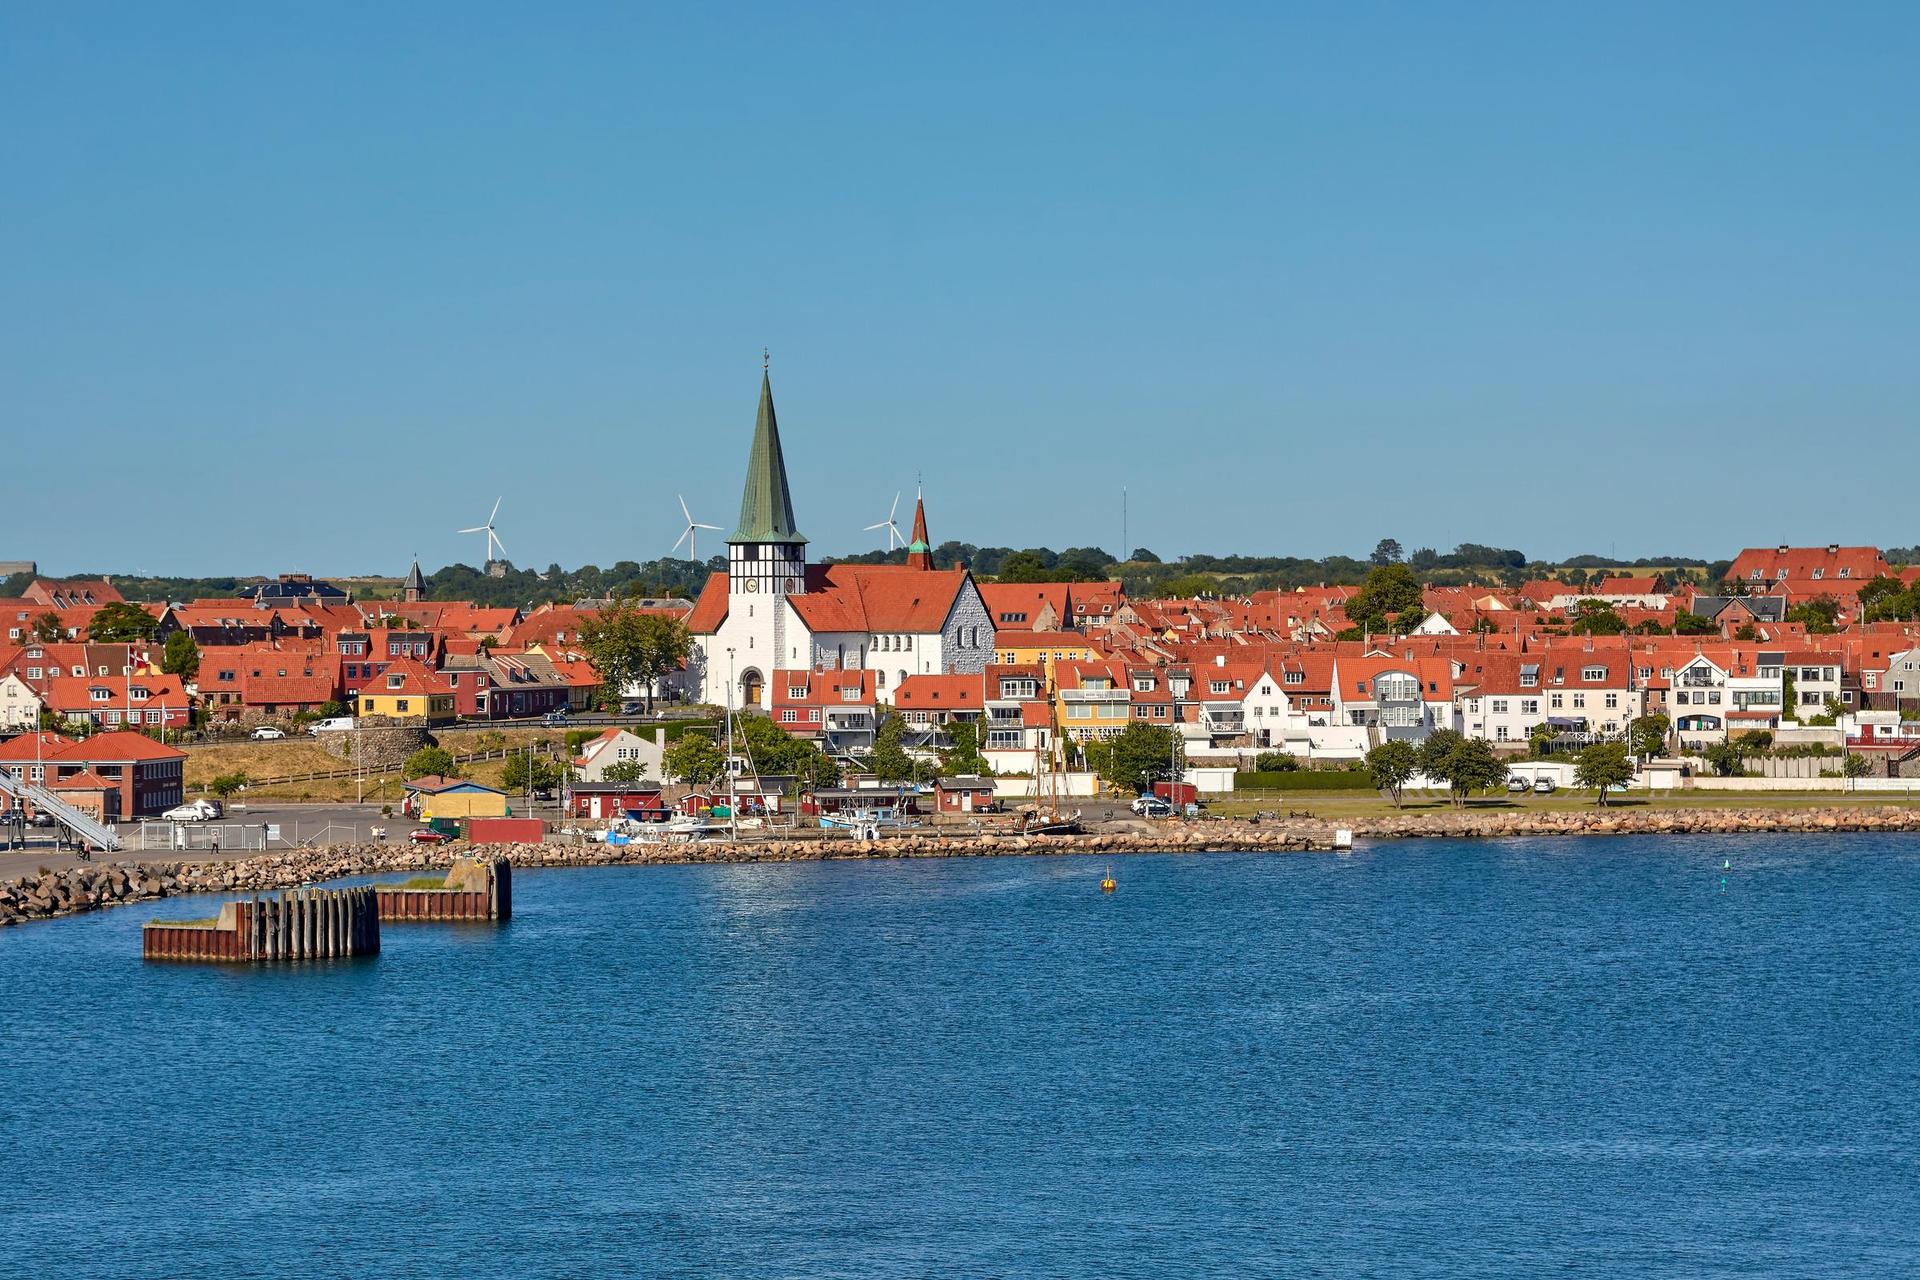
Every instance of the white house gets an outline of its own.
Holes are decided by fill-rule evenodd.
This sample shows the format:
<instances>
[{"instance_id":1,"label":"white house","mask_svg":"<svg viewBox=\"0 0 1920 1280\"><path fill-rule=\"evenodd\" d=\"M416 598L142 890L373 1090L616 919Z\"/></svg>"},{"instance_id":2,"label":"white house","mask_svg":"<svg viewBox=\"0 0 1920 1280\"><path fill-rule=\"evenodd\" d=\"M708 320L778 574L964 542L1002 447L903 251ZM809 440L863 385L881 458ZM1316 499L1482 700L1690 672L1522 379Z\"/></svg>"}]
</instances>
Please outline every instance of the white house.
<instances>
[{"instance_id":1,"label":"white house","mask_svg":"<svg viewBox=\"0 0 1920 1280\"><path fill-rule=\"evenodd\" d=\"M606 768L619 763L638 763L642 768L642 777L657 781L663 780L662 758L665 750L665 729L661 726L650 740L625 729L608 729L597 737L582 744L573 764L581 781L594 782L606 781Z\"/></svg>"},{"instance_id":2,"label":"white house","mask_svg":"<svg viewBox=\"0 0 1920 1280\"><path fill-rule=\"evenodd\" d=\"M17 674L10 673L0 679L0 733L17 733L34 728L38 723L43 704L38 694Z\"/></svg>"}]
</instances>

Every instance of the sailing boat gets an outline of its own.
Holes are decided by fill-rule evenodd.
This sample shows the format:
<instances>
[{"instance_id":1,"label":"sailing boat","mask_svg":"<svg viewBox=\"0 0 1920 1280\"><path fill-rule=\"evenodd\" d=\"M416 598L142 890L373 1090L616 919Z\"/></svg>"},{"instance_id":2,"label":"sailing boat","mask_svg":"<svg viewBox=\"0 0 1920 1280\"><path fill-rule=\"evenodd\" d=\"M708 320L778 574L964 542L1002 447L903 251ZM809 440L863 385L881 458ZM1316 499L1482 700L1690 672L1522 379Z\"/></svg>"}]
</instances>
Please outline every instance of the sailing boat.
<instances>
[{"instance_id":1,"label":"sailing boat","mask_svg":"<svg viewBox=\"0 0 1920 1280\"><path fill-rule=\"evenodd\" d=\"M1036 748L1035 789L1035 806L1023 813L1020 835L1074 835L1083 833L1080 810L1064 816L1059 809L1059 777L1062 770L1058 730L1056 724L1049 735L1050 747ZM1040 787L1043 774L1047 784L1047 808L1043 811L1040 806Z\"/></svg>"}]
</instances>

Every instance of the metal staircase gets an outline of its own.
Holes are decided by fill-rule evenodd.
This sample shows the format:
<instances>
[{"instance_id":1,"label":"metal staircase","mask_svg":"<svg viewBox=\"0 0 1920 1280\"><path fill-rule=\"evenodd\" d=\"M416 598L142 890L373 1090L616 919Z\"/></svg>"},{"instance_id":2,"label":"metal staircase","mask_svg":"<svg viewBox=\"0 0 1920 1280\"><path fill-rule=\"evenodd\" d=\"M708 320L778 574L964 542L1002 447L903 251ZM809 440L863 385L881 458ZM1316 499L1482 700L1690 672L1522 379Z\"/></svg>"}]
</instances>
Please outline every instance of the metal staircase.
<instances>
[{"instance_id":1,"label":"metal staircase","mask_svg":"<svg viewBox=\"0 0 1920 1280\"><path fill-rule=\"evenodd\" d=\"M16 806L24 801L51 815L74 835L85 840L97 849L112 852L122 850L122 841L113 829L63 801L43 787L17 778L5 769L0 769L0 793L12 798Z\"/></svg>"}]
</instances>

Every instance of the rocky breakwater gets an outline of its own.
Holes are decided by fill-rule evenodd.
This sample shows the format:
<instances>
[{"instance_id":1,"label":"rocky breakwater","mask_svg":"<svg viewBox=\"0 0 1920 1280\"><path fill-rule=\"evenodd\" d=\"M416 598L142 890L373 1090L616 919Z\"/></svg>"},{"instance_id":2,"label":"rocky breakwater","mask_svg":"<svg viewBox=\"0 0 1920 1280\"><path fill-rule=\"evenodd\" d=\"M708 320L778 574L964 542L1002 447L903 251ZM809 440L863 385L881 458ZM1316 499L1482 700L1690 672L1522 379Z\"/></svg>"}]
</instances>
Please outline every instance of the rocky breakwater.
<instances>
[{"instance_id":1,"label":"rocky breakwater","mask_svg":"<svg viewBox=\"0 0 1920 1280\"><path fill-rule=\"evenodd\" d=\"M150 862L41 871L0 886L0 926L155 898L189 894L252 894L374 874L445 871L452 853L506 857L514 867L768 863L858 859L1225 852L1290 852L1331 849L1337 825L1364 839L1723 834L1773 831L1815 834L1856 831L1920 832L1920 808L1882 805L1853 807L1536 810L1510 809L1420 810L1334 822L1304 818L1279 821L1129 822L1122 829L1076 836L1024 836L1007 833L909 832L870 841L820 838L686 844L453 846L434 849L388 844L329 846L219 862Z\"/></svg>"},{"instance_id":2,"label":"rocky breakwater","mask_svg":"<svg viewBox=\"0 0 1920 1280\"><path fill-rule=\"evenodd\" d=\"M1474 809L1395 813L1356 819L1348 824L1357 837L1376 839L1415 838L1491 838L1521 836L1652 835L1738 834L1760 832L1920 832L1920 809L1890 804L1852 807L1825 806L1816 808L1708 807L1665 809L1608 807L1580 810Z\"/></svg>"}]
</instances>

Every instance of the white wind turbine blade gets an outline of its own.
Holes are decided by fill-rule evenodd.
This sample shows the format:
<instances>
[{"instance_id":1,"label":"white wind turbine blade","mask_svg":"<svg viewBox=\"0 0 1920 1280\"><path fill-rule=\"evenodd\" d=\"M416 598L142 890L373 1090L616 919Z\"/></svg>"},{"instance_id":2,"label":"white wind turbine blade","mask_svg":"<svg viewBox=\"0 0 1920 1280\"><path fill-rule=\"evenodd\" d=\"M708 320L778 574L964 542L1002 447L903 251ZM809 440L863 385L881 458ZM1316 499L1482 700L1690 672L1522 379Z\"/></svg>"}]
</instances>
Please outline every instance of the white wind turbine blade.
<instances>
[{"instance_id":1,"label":"white wind turbine blade","mask_svg":"<svg viewBox=\"0 0 1920 1280\"><path fill-rule=\"evenodd\" d=\"M721 528L710 524L695 523L691 527L702 529L717 531Z\"/></svg>"},{"instance_id":2,"label":"white wind turbine blade","mask_svg":"<svg viewBox=\"0 0 1920 1280\"><path fill-rule=\"evenodd\" d=\"M694 525L691 515L683 495L676 495L682 508L683 514L689 527Z\"/></svg>"},{"instance_id":3,"label":"white wind turbine blade","mask_svg":"<svg viewBox=\"0 0 1920 1280\"><path fill-rule=\"evenodd\" d=\"M680 536L669 550L676 551L693 536L697 526L689 522Z\"/></svg>"},{"instance_id":4,"label":"white wind turbine blade","mask_svg":"<svg viewBox=\"0 0 1920 1280\"><path fill-rule=\"evenodd\" d=\"M458 533L465 534L479 532L487 532L486 526L479 527L466 528L455 531Z\"/></svg>"},{"instance_id":5,"label":"white wind turbine blade","mask_svg":"<svg viewBox=\"0 0 1920 1280\"><path fill-rule=\"evenodd\" d=\"M497 497L496 501L486 523L491 526L498 513L504 495Z\"/></svg>"}]
</instances>

